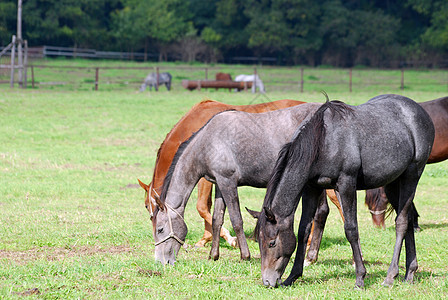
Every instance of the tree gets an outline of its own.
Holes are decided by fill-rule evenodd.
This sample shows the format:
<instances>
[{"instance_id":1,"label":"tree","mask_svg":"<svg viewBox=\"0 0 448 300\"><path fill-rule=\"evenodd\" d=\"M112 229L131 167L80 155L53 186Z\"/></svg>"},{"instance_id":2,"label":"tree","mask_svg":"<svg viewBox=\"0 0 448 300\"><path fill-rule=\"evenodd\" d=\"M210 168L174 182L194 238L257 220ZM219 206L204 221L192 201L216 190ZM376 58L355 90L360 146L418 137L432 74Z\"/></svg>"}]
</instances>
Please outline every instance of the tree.
<instances>
[{"instance_id":1,"label":"tree","mask_svg":"<svg viewBox=\"0 0 448 300\"><path fill-rule=\"evenodd\" d=\"M167 48L169 44L177 40L188 31L189 26L186 20L188 17L188 11L187 6L183 0L166 0L162 1L156 0L147 0L143 1L137 0L127 0L123 9L116 12L113 17L115 36L122 46L130 46L133 50L144 42L142 41L148 41L152 42L162 55L166 55Z\"/></svg>"},{"instance_id":2,"label":"tree","mask_svg":"<svg viewBox=\"0 0 448 300\"><path fill-rule=\"evenodd\" d=\"M4 46L8 45L11 41L12 32L16 32L11 30L11 29L16 27L17 21L17 9L16 2L8 1L0 3L0 17L0 46Z\"/></svg>"}]
</instances>

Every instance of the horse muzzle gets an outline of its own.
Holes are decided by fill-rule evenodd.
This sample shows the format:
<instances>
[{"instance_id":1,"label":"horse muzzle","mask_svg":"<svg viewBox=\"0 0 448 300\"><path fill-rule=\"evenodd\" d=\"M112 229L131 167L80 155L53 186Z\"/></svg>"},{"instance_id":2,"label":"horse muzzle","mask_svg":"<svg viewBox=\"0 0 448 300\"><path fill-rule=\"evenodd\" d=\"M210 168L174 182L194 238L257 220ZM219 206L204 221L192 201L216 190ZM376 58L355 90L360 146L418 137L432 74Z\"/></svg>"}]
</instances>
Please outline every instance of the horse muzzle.
<instances>
[{"instance_id":1,"label":"horse muzzle","mask_svg":"<svg viewBox=\"0 0 448 300\"><path fill-rule=\"evenodd\" d=\"M276 288L280 286L282 282L281 277L279 274L273 274L269 275L262 275L262 280L264 285L268 287Z\"/></svg>"}]
</instances>

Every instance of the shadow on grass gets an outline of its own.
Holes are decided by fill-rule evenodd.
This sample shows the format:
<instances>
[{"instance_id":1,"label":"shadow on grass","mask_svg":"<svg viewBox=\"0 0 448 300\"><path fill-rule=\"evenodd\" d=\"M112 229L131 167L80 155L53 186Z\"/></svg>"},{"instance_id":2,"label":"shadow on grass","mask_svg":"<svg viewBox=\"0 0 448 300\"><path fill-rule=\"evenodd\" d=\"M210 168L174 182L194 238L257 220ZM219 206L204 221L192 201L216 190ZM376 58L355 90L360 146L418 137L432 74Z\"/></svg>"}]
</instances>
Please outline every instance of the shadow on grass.
<instances>
[{"instance_id":1,"label":"shadow on grass","mask_svg":"<svg viewBox=\"0 0 448 300\"><path fill-rule=\"evenodd\" d=\"M433 229L448 228L448 223L437 223L439 224L432 223L429 223L425 224L419 224L422 230L429 229Z\"/></svg>"},{"instance_id":2,"label":"shadow on grass","mask_svg":"<svg viewBox=\"0 0 448 300\"><path fill-rule=\"evenodd\" d=\"M297 284L315 285L317 283L324 284L330 280L343 278L352 281L354 286L356 278L354 266L351 270L344 271L339 268L345 268L349 265L352 265L352 259L327 259L325 260L319 261L315 264L319 264L330 267L324 276L317 276L307 275L307 266L304 270L304 275L294 283ZM378 261L366 261L365 259L364 263L367 269L367 273L365 279L365 288L379 284L383 282L387 275L387 270L390 263L386 263ZM436 273L429 271L417 270L414 277L414 283L424 282L429 280L433 280L437 278L445 278L448 276L448 272L444 273ZM399 274L395 280L395 284L397 284L404 281L405 271L405 266L399 265ZM385 268L382 270L373 270L369 269L369 266L377 266L382 264ZM341 267L335 269L334 266ZM285 273L283 276L290 275Z\"/></svg>"}]
</instances>

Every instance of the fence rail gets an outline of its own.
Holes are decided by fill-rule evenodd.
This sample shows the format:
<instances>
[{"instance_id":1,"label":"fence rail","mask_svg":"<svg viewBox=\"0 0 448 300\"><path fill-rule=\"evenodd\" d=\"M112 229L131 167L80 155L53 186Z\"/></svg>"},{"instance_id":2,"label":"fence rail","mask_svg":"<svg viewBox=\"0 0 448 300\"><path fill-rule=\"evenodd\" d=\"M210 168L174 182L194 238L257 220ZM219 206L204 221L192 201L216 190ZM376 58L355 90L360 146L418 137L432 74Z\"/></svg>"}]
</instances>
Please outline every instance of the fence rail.
<instances>
[{"instance_id":1,"label":"fence rail","mask_svg":"<svg viewBox=\"0 0 448 300\"><path fill-rule=\"evenodd\" d=\"M170 72L173 76L173 89L183 89L181 80L207 80L214 79L214 73L221 72L236 74L252 74L256 72L262 80L268 92L273 91L288 91L298 92L328 90L365 91L370 89L384 92L408 89L421 90L435 90L444 92L448 90L448 70L438 70L422 71L410 69L383 70L361 69L334 69L312 68L260 67L228 66L209 66L205 67L191 66L165 66L161 67L149 66L142 67L104 66L54 66L38 64L32 64L25 67L28 73L28 87L45 89L50 88L54 89L58 88L76 90L113 90L128 89L137 90L148 73L157 72L158 68L163 72ZM0 83L8 82L11 65L7 64L0 64Z\"/></svg>"}]
</instances>

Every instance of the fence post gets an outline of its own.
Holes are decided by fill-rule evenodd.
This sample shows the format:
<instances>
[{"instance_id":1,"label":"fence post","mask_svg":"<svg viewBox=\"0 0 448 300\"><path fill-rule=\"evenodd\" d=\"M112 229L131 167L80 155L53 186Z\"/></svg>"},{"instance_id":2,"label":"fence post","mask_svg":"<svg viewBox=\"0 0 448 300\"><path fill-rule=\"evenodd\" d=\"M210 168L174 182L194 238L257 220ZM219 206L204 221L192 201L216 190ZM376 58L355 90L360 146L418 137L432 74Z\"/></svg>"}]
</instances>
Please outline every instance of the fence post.
<instances>
[{"instance_id":1,"label":"fence post","mask_svg":"<svg viewBox=\"0 0 448 300\"><path fill-rule=\"evenodd\" d=\"M28 59L28 44L26 39L24 42L25 51L24 58L24 88L27 88L27 77Z\"/></svg>"},{"instance_id":2,"label":"fence post","mask_svg":"<svg viewBox=\"0 0 448 300\"><path fill-rule=\"evenodd\" d=\"M304 89L304 69L302 66L301 70L301 74L300 85L300 92L303 93Z\"/></svg>"},{"instance_id":3,"label":"fence post","mask_svg":"<svg viewBox=\"0 0 448 300\"><path fill-rule=\"evenodd\" d=\"M14 34L12 37L12 41L11 58L11 64L10 77L11 75L10 82L10 87L13 88L14 86L14 67L15 61L14 63L15 57L16 37Z\"/></svg>"},{"instance_id":4,"label":"fence post","mask_svg":"<svg viewBox=\"0 0 448 300\"><path fill-rule=\"evenodd\" d=\"M257 69L258 68L254 67L254 78L253 85L252 89L253 93L256 93L257 83L256 85L257 73Z\"/></svg>"},{"instance_id":5,"label":"fence post","mask_svg":"<svg viewBox=\"0 0 448 300\"><path fill-rule=\"evenodd\" d=\"M401 69L401 90L404 90L404 69Z\"/></svg>"},{"instance_id":6,"label":"fence post","mask_svg":"<svg viewBox=\"0 0 448 300\"><path fill-rule=\"evenodd\" d=\"M35 86L34 71L34 66L31 65L31 71L32 83L32 87L34 90Z\"/></svg>"},{"instance_id":7,"label":"fence post","mask_svg":"<svg viewBox=\"0 0 448 300\"><path fill-rule=\"evenodd\" d=\"M99 67L96 67L95 70L95 91L99 90L98 89L99 72Z\"/></svg>"},{"instance_id":8,"label":"fence post","mask_svg":"<svg viewBox=\"0 0 448 300\"><path fill-rule=\"evenodd\" d=\"M349 90L351 94L352 91L352 68L350 68L349 73Z\"/></svg>"},{"instance_id":9,"label":"fence post","mask_svg":"<svg viewBox=\"0 0 448 300\"><path fill-rule=\"evenodd\" d=\"M205 71L205 80L208 80L208 69L206 66Z\"/></svg>"}]
</instances>

